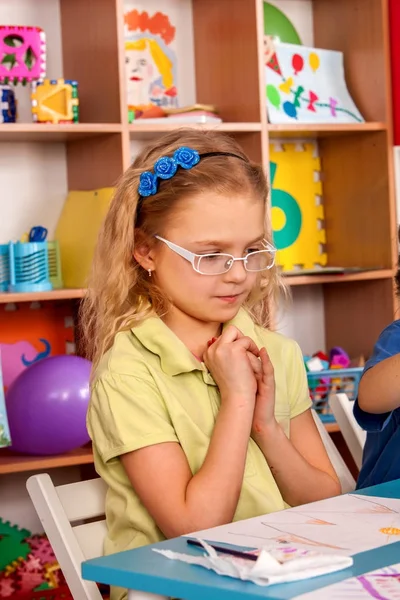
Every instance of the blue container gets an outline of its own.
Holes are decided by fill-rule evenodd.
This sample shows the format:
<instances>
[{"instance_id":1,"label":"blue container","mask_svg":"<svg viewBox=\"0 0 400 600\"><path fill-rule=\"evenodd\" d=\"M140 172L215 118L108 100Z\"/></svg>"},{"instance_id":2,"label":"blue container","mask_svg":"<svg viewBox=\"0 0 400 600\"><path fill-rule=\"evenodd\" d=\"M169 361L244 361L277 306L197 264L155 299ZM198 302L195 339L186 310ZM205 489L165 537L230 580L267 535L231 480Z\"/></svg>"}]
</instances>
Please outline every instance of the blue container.
<instances>
[{"instance_id":1,"label":"blue container","mask_svg":"<svg viewBox=\"0 0 400 600\"><path fill-rule=\"evenodd\" d=\"M9 243L10 279L9 291L21 293L26 292L40 292L52 290L52 285L50 281L48 254L48 244L45 242Z\"/></svg>"},{"instance_id":2,"label":"blue container","mask_svg":"<svg viewBox=\"0 0 400 600\"><path fill-rule=\"evenodd\" d=\"M0 292L4 292L8 290L10 279L9 254L9 244L2 244L0 247Z\"/></svg>"},{"instance_id":3,"label":"blue container","mask_svg":"<svg viewBox=\"0 0 400 600\"><path fill-rule=\"evenodd\" d=\"M363 367L355 367L357 368L337 369L331 369L315 372L308 372L307 376L310 395L313 403L313 407L318 414L321 420L326 423L334 423L335 419L331 411L329 404L329 400L330 396L338 393L344 393L348 396L349 400L354 400L357 398L359 382L363 371Z\"/></svg>"}]
</instances>

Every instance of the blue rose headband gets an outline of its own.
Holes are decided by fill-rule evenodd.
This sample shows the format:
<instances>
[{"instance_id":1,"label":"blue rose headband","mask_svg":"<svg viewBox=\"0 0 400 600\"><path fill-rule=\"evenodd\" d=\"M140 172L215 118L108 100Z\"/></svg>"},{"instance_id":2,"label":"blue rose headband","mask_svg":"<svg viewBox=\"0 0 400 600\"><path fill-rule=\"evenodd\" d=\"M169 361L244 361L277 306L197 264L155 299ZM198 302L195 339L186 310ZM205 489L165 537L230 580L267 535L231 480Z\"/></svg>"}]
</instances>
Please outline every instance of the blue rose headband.
<instances>
[{"instance_id":1,"label":"blue rose headband","mask_svg":"<svg viewBox=\"0 0 400 600\"><path fill-rule=\"evenodd\" d=\"M228 152L211 152L200 154L195 150L188 147L182 146L175 151L172 157L166 156L161 157L154 163L153 172L149 171L143 172L140 176L140 180L138 189L139 197L137 208L137 215L139 212L142 204L145 198L156 194L158 189L159 180L164 180L171 179L176 173L179 167L188 170L192 168L199 163L201 159L214 156L225 156L234 157L247 162L246 159L236 154Z\"/></svg>"}]
</instances>

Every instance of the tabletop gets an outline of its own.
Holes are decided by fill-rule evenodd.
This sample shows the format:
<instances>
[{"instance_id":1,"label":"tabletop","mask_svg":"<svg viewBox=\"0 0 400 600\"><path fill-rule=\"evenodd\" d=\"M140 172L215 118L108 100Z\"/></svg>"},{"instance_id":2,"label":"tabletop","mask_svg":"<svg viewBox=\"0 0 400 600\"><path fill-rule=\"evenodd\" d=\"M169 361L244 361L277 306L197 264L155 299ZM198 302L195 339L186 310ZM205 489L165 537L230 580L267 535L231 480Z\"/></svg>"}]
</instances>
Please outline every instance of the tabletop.
<instances>
[{"instance_id":1,"label":"tabletop","mask_svg":"<svg viewBox=\"0 0 400 600\"><path fill-rule=\"evenodd\" d=\"M385 545L353 556L354 562L352 567L327 575L301 581L265 587L231 578L220 576L201 567L167 559L158 553L153 552L153 548L170 550L194 555L199 553L199 549L187 545L185 536L87 561L82 564L82 575L84 579L140 591L192 600L235 600L258 600L262 598L272 600L288 600L296 596L369 571L400 562L400 542ZM400 499L400 480L399 480L356 491L358 495Z\"/></svg>"}]
</instances>

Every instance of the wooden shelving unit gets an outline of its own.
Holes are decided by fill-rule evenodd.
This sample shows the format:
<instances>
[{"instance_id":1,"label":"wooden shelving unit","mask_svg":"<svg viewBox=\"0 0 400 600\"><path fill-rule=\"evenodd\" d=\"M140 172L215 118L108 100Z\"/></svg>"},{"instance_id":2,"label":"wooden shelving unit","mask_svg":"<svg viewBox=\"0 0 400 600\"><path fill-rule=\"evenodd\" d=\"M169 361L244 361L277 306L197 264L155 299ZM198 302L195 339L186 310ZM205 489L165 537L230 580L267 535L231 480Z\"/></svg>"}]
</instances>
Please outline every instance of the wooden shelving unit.
<instances>
[{"instance_id":1,"label":"wooden shelving unit","mask_svg":"<svg viewBox=\"0 0 400 600\"><path fill-rule=\"evenodd\" d=\"M193 0L196 95L197 102L217 105L224 123L209 128L227 132L236 138L252 159L268 166L268 142L288 138L318 138L322 166L329 264L364 270L340 275L291 276L286 279L290 286L322 285L325 305L325 331L327 347L342 346L353 356L369 355L380 331L395 316L395 300L392 280L396 267L397 255L392 145L391 102L387 0L312 0L315 47L344 51L346 81L352 96L368 122L348 125L271 125L267 123L263 55L263 9L261 0ZM81 109L81 123L74 125L45 125L26 123L0 126L0 143L17 142L58 142L66 145L68 189L90 190L114 185L120 174L131 162L131 141L153 138L173 128L173 124L136 123L129 125L125 99L123 28L123 0L60 0L61 31L64 75L79 82ZM91 450L83 449L60 457L21 457L5 451L0 451L0 474L92 462ZM0 294L0 303L47 300L76 300L83 296L84 290L58 290L43 294ZM336 425L329 425L328 430L337 430Z\"/></svg>"},{"instance_id":2,"label":"wooden shelving unit","mask_svg":"<svg viewBox=\"0 0 400 600\"><path fill-rule=\"evenodd\" d=\"M34 302L56 300L81 299L85 293L85 289L61 289L57 290L53 290L45 292L23 293L0 293L0 304L27 302Z\"/></svg>"},{"instance_id":3,"label":"wooden shelving unit","mask_svg":"<svg viewBox=\"0 0 400 600\"><path fill-rule=\"evenodd\" d=\"M261 123L253 122L255 123L234 123L224 122L222 123L194 124L188 126L196 129L213 130L231 133L252 132L259 132L263 129ZM177 129L177 125L172 122L170 122L166 119L165 124L152 124L150 119L148 124L145 120L139 120L129 126L129 130L132 137L135 138L137 134L144 133L154 133L158 134Z\"/></svg>"},{"instance_id":4,"label":"wooden shelving unit","mask_svg":"<svg viewBox=\"0 0 400 600\"><path fill-rule=\"evenodd\" d=\"M107 123L101 124L92 123L64 124L17 123L13 124L0 124L0 142L61 142L82 140L82 139L106 135L112 133L121 133L122 129L121 124L111 124Z\"/></svg>"},{"instance_id":5,"label":"wooden shelving unit","mask_svg":"<svg viewBox=\"0 0 400 600\"><path fill-rule=\"evenodd\" d=\"M269 137L271 138L302 137L321 138L329 136L341 136L358 133L362 133L374 131L386 131L386 125L382 122L368 122L366 123L342 124L338 125L330 124L311 124L307 125L301 124L268 124L267 128Z\"/></svg>"},{"instance_id":6,"label":"wooden shelving unit","mask_svg":"<svg viewBox=\"0 0 400 600\"><path fill-rule=\"evenodd\" d=\"M389 269L384 270L364 271L361 272L337 274L289 275L285 277L285 281L291 286L324 284L333 283L331 284L345 283L361 281L367 281L387 279L392 279L394 275L394 271Z\"/></svg>"},{"instance_id":7,"label":"wooden shelving unit","mask_svg":"<svg viewBox=\"0 0 400 600\"><path fill-rule=\"evenodd\" d=\"M90 446L86 446L61 455L51 456L27 456L18 454L6 449L0 449L0 475L22 472L41 470L45 470L55 468L89 464L93 463L93 454Z\"/></svg>"}]
</instances>

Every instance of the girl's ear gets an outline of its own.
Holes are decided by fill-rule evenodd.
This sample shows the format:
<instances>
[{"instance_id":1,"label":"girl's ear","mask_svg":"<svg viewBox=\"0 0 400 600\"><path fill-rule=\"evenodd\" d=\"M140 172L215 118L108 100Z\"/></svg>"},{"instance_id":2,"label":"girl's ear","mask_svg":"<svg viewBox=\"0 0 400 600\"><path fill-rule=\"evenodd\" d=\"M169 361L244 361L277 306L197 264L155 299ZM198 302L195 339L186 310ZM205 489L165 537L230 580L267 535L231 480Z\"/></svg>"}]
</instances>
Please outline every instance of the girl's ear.
<instances>
[{"instance_id":1,"label":"girl's ear","mask_svg":"<svg viewBox=\"0 0 400 600\"><path fill-rule=\"evenodd\" d=\"M139 230L135 230L135 238L133 255L136 261L146 270L155 270L154 255L154 244L145 237Z\"/></svg>"}]
</instances>

